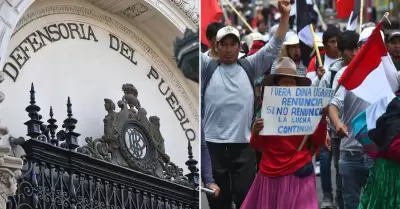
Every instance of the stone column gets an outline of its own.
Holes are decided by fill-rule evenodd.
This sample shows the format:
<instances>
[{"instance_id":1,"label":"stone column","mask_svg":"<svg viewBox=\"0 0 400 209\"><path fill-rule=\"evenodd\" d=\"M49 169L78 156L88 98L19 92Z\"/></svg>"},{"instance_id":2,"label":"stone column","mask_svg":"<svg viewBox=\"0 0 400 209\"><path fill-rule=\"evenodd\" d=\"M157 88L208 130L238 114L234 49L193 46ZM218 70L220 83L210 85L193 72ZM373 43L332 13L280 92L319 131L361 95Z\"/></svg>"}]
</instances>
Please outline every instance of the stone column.
<instances>
[{"instance_id":1,"label":"stone column","mask_svg":"<svg viewBox=\"0 0 400 209\"><path fill-rule=\"evenodd\" d=\"M2 125L0 120L0 139L1 141L1 137L8 134L8 129L7 127ZM0 92L0 104L4 101L5 97L4 93L1 90ZM4 80L4 74L1 70L0 73L0 85Z\"/></svg>"},{"instance_id":2,"label":"stone column","mask_svg":"<svg viewBox=\"0 0 400 209\"><path fill-rule=\"evenodd\" d=\"M0 66L2 70L5 61L4 56L8 47L9 42L13 31L19 19L28 7L35 0L0 0ZM12 148L8 145L1 145L0 148L0 208L5 209L7 201L9 196L14 195L17 189L17 178L20 176L23 163L22 159L20 158L8 156ZM0 140L9 133L8 128L4 125L2 125L0 120ZM0 91L0 105L5 98L4 93ZM1 69L0 74L0 85L4 80L4 75Z\"/></svg>"},{"instance_id":3,"label":"stone column","mask_svg":"<svg viewBox=\"0 0 400 209\"><path fill-rule=\"evenodd\" d=\"M5 209L8 197L8 196L15 195L17 188L17 178L20 176L23 163L22 159L20 158L8 156L11 151L11 147L8 145L1 145L0 148L0 209ZM8 134L8 128L0 124L0 141L3 136ZM0 91L0 105L5 98L4 93ZM3 72L0 72L0 84L4 79Z\"/></svg>"},{"instance_id":4,"label":"stone column","mask_svg":"<svg viewBox=\"0 0 400 209\"><path fill-rule=\"evenodd\" d=\"M17 179L21 174L21 170L23 163L22 159L20 158L8 156L11 150L12 149L8 146L0 146L0 207L1 209L6 208L6 204L9 196L15 195L15 193L17 189Z\"/></svg>"}]
</instances>

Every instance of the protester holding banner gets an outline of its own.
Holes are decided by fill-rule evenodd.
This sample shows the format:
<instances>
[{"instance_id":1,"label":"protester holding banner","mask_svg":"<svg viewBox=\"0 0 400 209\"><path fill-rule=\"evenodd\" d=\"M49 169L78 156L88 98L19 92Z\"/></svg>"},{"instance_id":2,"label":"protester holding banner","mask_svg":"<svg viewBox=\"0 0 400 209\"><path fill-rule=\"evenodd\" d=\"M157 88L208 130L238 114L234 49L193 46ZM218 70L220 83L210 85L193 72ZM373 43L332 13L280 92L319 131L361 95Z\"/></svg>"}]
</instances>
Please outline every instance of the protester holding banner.
<instances>
[{"instance_id":1,"label":"protester holding banner","mask_svg":"<svg viewBox=\"0 0 400 209\"><path fill-rule=\"evenodd\" d=\"M334 162L334 166L336 170L336 203L340 209L344 208L343 204L342 195L342 184L340 175L338 167L338 163L340 154L340 150L339 150L341 139L336 133L334 127L330 122L329 127L329 131L331 139L332 146L330 151L323 147L321 147L320 155L321 169L321 183L322 189L324 194L322 203L320 208L330 208L334 207L333 200L331 174L331 162L333 157ZM332 88L334 78L338 71L344 67L348 65L355 56L358 51L359 34L353 31L345 31L340 34L338 38L337 45L340 52L343 57L331 64L328 71L324 74L319 84L319 87L324 88Z\"/></svg>"},{"instance_id":2,"label":"protester holding banner","mask_svg":"<svg viewBox=\"0 0 400 209\"><path fill-rule=\"evenodd\" d=\"M252 134L250 142L253 148L262 151L262 159L260 165L260 170L243 204L242 209L292 209L296 208L307 209L318 209L318 204L314 170L312 162L312 157L317 147L326 144L327 126L326 118L323 114L314 134L310 136L301 135L271 136L261 136L260 131L264 129L264 119L260 118L255 121L252 128ZM296 65L289 57L283 57L277 60L275 73L266 76L263 82L263 86L279 86L283 87L304 86L310 86L312 81L308 78L297 74Z\"/></svg>"},{"instance_id":3,"label":"protester holding banner","mask_svg":"<svg viewBox=\"0 0 400 209\"><path fill-rule=\"evenodd\" d=\"M205 135L211 158L214 178L221 191L218 198L209 199L209 204L211 209L230 209L233 201L239 209L254 179L255 173L255 154L249 143L251 133L250 129L253 117L254 87L255 79L266 71L266 66L271 65L280 52L283 41L289 25L290 0L279 0L278 5L281 15L282 13L278 30L268 43L256 53L243 59L238 59L240 47L240 35L238 30L232 26L227 26L219 30L216 37L216 43L219 60L213 60L206 55L201 54L201 74L202 78L201 95L202 118L204 118Z\"/></svg>"}]
</instances>

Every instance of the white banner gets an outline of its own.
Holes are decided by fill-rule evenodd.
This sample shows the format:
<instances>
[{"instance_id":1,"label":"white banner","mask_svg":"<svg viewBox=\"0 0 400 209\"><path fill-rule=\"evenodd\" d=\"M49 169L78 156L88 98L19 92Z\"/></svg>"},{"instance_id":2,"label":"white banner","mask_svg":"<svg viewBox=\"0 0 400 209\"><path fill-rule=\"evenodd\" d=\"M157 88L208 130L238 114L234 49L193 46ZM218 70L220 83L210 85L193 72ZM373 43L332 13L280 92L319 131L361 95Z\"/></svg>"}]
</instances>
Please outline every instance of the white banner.
<instances>
[{"instance_id":1,"label":"white banner","mask_svg":"<svg viewBox=\"0 0 400 209\"><path fill-rule=\"evenodd\" d=\"M260 133L260 135L306 135L313 134L315 131L321 118L321 110L328 105L334 95L334 90L325 88L309 87L265 87L261 115L264 120L264 128Z\"/></svg>"}]
</instances>

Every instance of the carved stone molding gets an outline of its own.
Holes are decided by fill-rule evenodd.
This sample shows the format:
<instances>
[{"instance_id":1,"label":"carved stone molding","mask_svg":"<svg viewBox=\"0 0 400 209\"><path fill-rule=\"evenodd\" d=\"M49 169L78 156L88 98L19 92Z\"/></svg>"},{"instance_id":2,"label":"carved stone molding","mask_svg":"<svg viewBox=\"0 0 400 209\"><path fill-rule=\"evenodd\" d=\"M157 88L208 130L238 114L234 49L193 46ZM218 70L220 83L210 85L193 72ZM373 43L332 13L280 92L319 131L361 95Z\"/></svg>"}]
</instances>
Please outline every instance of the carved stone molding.
<instances>
[{"instance_id":1,"label":"carved stone molding","mask_svg":"<svg viewBox=\"0 0 400 209\"><path fill-rule=\"evenodd\" d=\"M17 179L21 174L21 170L23 163L22 159L20 158L12 157L8 156L9 153L11 149L7 146L0 146L0 208L6 208L6 205L8 197L9 196L15 195L17 188Z\"/></svg>"},{"instance_id":2,"label":"carved stone molding","mask_svg":"<svg viewBox=\"0 0 400 209\"><path fill-rule=\"evenodd\" d=\"M144 13L149 10L148 6L147 6L140 2L139 2L127 8L121 12L122 14L123 15L129 18L129 19L133 19L138 16Z\"/></svg>"},{"instance_id":3,"label":"carved stone molding","mask_svg":"<svg viewBox=\"0 0 400 209\"><path fill-rule=\"evenodd\" d=\"M15 28L14 34L18 32L22 28L26 25L35 20L47 16L61 14L65 14L78 15L88 17L94 19L103 23L130 37L133 42L139 46L141 50L149 56L152 62L156 64L164 73L169 78L168 81L170 81L186 104L186 106L189 110L194 118L195 122L199 122L199 115L194 105L190 99L189 96L183 87L180 82L174 74L168 67L161 58L146 42L141 39L142 38L125 26L112 18L104 14L97 11L80 6L70 5L54 5L41 8L33 12L27 13L22 16Z\"/></svg>"},{"instance_id":4,"label":"carved stone molding","mask_svg":"<svg viewBox=\"0 0 400 209\"><path fill-rule=\"evenodd\" d=\"M198 26L199 22L199 8L197 8L194 0L171 0L175 5L189 17L192 22Z\"/></svg>"}]
</instances>

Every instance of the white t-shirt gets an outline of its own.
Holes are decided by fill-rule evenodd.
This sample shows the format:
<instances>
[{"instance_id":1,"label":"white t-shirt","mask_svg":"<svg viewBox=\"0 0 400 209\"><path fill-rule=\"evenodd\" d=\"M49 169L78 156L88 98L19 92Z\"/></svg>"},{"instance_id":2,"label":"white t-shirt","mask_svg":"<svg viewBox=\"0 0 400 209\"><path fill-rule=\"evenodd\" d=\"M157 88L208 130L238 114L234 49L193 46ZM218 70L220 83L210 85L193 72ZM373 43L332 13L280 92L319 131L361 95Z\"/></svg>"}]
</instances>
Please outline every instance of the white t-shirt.
<instances>
[{"instance_id":1,"label":"white t-shirt","mask_svg":"<svg viewBox=\"0 0 400 209\"><path fill-rule=\"evenodd\" d=\"M339 58L333 59L329 57L325 54L324 67L325 71L329 70L330 65L337 60L341 58Z\"/></svg>"}]
</instances>

